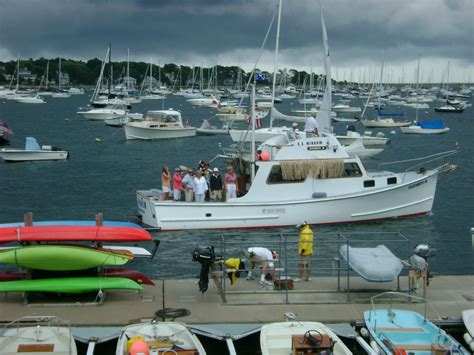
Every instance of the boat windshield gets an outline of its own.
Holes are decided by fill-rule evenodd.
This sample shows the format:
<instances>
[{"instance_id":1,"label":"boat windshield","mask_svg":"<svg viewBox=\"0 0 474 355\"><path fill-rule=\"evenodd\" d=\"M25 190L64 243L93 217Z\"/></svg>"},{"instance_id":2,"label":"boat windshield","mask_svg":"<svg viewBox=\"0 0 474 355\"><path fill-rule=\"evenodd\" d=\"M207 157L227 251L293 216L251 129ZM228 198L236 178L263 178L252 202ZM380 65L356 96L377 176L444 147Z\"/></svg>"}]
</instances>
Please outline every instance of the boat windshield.
<instances>
[{"instance_id":1,"label":"boat windshield","mask_svg":"<svg viewBox=\"0 0 474 355\"><path fill-rule=\"evenodd\" d=\"M179 113L163 112L151 111L147 113L147 118L158 121L165 122L180 122L180 117Z\"/></svg>"}]
</instances>

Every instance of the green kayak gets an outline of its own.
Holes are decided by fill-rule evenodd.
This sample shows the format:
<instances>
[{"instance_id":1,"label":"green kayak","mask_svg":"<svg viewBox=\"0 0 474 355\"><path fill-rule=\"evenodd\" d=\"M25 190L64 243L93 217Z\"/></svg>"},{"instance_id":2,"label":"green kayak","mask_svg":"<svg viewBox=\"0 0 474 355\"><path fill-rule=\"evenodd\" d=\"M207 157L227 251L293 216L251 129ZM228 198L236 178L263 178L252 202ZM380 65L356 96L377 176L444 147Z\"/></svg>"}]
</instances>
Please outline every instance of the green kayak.
<instances>
[{"instance_id":1,"label":"green kayak","mask_svg":"<svg viewBox=\"0 0 474 355\"><path fill-rule=\"evenodd\" d=\"M103 266L120 266L126 264L132 257L117 251L96 249L87 247L70 245L35 245L4 250L0 251L0 263L8 264L26 268L51 271L65 271L80 270Z\"/></svg>"},{"instance_id":2,"label":"green kayak","mask_svg":"<svg viewBox=\"0 0 474 355\"><path fill-rule=\"evenodd\" d=\"M69 278L62 278L42 279L30 280L8 281L0 282L0 292L38 292L61 293L77 294L82 293L120 289L142 291L143 287L134 281L127 278L113 277L109 278L105 277L71 277Z\"/></svg>"}]
</instances>

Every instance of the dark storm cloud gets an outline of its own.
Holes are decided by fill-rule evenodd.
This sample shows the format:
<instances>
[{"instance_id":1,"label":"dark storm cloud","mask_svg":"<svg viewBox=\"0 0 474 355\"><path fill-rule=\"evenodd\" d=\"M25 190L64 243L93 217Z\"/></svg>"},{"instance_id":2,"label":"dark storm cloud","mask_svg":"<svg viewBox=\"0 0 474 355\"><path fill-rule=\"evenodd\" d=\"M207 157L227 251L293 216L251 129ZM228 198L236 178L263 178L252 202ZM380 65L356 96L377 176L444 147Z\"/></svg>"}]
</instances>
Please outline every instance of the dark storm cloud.
<instances>
[{"instance_id":1,"label":"dark storm cloud","mask_svg":"<svg viewBox=\"0 0 474 355\"><path fill-rule=\"evenodd\" d=\"M62 0L0 0L0 60L14 58L19 50L22 57L57 56L85 59L104 56L108 42L112 42L114 59L125 59L126 49L130 47L132 60L147 60L151 57L162 62L175 62L184 64L211 65L217 61L224 64L253 63L275 9L276 0L128 0L88 0L84 1ZM419 56L428 60L444 61L453 60L467 66L473 63L473 32L474 0L409 0L391 1L369 0L337 0L323 3L333 61L341 66L379 65L384 49L387 63L394 65L406 65ZM280 63L286 67L320 65L321 32L318 2L314 0L284 1L282 18ZM262 64L272 67L272 53L275 34L271 35Z\"/></svg>"}]
</instances>

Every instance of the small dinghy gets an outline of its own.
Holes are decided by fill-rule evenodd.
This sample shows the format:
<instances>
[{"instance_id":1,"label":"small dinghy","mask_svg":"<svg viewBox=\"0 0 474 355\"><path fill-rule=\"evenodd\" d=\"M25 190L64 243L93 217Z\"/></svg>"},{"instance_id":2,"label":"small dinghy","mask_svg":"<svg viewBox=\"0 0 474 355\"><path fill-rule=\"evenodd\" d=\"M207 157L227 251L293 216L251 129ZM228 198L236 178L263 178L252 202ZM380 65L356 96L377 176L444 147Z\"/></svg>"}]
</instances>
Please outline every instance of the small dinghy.
<instances>
[{"instance_id":1,"label":"small dinghy","mask_svg":"<svg viewBox=\"0 0 474 355\"><path fill-rule=\"evenodd\" d=\"M396 292L386 292L371 298L371 309L364 312L364 320L371 337L375 342L380 354L411 354L415 355L430 354L469 354L469 352L457 341L440 328L427 319L426 312L426 306L424 315L412 311L396 309L392 308L393 297L398 296L413 300L423 301L428 304L437 315L441 319L435 310L425 299ZM390 307L387 309L375 309L374 302L378 298L390 296Z\"/></svg>"},{"instance_id":2,"label":"small dinghy","mask_svg":"<svg viewBox=\"0 0 474 355\"><path fill-rule=\"evenodd\" d=\"M205 355L206 353L198 338L187 328L185 324L177 322L158 322L154 320L152 322L135 324L124 327L119 337L116 350L116 355L141 354L194 354Z\"/></svg>"},{"instance_id":3,"label":"small dinghy","mask_svg":"<svg viewBox=\"0 0 474 355\"><path fill-rule=\"evenodd\" d=\"M294 321L290 322L281 322L262 325L260 336L260 343L262 355L281 355L305 353L312 354L332 354L336 355L353 354L338 337L333 331L323 324L318 322Z\"/></svg>"},{"instance_id":4,"label":"small dinghy","mask_svg":"<svg viewBox=\"0 0 474 355\"><path fill-rule=\"evenodd\" d=\"M37 142L35 138L31 137L26 137L25 149L3 148L0 151L0 158L7 162L33 161L40 160L63 160L68 158L69 154L68 152L63 150L60 148L54 147L47 145L40 146Z\"/></svg>"},{"instance_id":5,"label":"small dinghy","mask_svg":"<svg viewBox=\"0 0 474 355\"><path fill-rule=\"evenodd\" d=\"M397 278L403 268L403 265L400 259L393 254L385 245L379 245L374 248L356 248L346 245L342 245L339 250L339 254L345 263L347 263L352 270L367 281L376 282L386 282L391 281Z\"/></svg>"},{"instance_id":6,"label":"small dinghy","mask_svg":"<svg viewBox=\"0 0 474 355\"><path fill-rule=\"evenodd\" d=\"M0 347L2 355L10 355L22 353L25 354L46 354L77 355L77 350L76 345L73 337L70 325L65 321L60 318L53 316L31 316L19 318L9 323L4 326L3 333L0 337Z\"/></svg>"}]
</instances>

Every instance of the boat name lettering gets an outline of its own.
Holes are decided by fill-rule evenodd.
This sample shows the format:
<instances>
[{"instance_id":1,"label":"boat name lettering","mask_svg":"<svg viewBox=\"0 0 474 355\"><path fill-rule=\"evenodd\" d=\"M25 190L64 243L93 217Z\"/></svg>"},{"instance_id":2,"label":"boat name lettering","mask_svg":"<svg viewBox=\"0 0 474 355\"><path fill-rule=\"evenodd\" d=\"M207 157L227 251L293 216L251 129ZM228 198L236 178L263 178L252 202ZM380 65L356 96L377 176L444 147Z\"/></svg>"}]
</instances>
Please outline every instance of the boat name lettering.
<instances>
[{"instance_id":1,"label":"boat name lettering","mask_svg":"<svg viewBox=\"0 0 474 355\"><path fill-rule=\"evenodd\" d=\"M262 209L262 213L264 214L279 213L285 213L285 208L270 208L268 209Z\"/></svg>"},{"instance_id":2,"label":"boat name lettering","mask_svg":"<svg viewBox=\"0 0 474 355\"><path fill-rule=\"evenodd\" d=\"M425 179L423 180L408 186L408 189L411 189L419 186L428 182L428 179Z\"/></svg>"},{"instance_id":3,"label":"boat name lettering","mask_svg":"<svg viewBox=\"0 0 474 355\"><path fill-rule=\"evenodd\" d=\"M298 145L301 146L307 145L308 146L322 145L324 144L323 141L308 141L306 142L298 142Z\"/></svg>"},{"instance_id":4,"label":"boat name lettering","mask_svg":"<svg viewBox=\"0 0 474 355\"><path fill-rule=\"evenodd\" d=\"M328 148L325 146L310 146L312 147L307 147L308 152L309 151L321 150L325 150Z\"/></svg>"}]
</instances>

